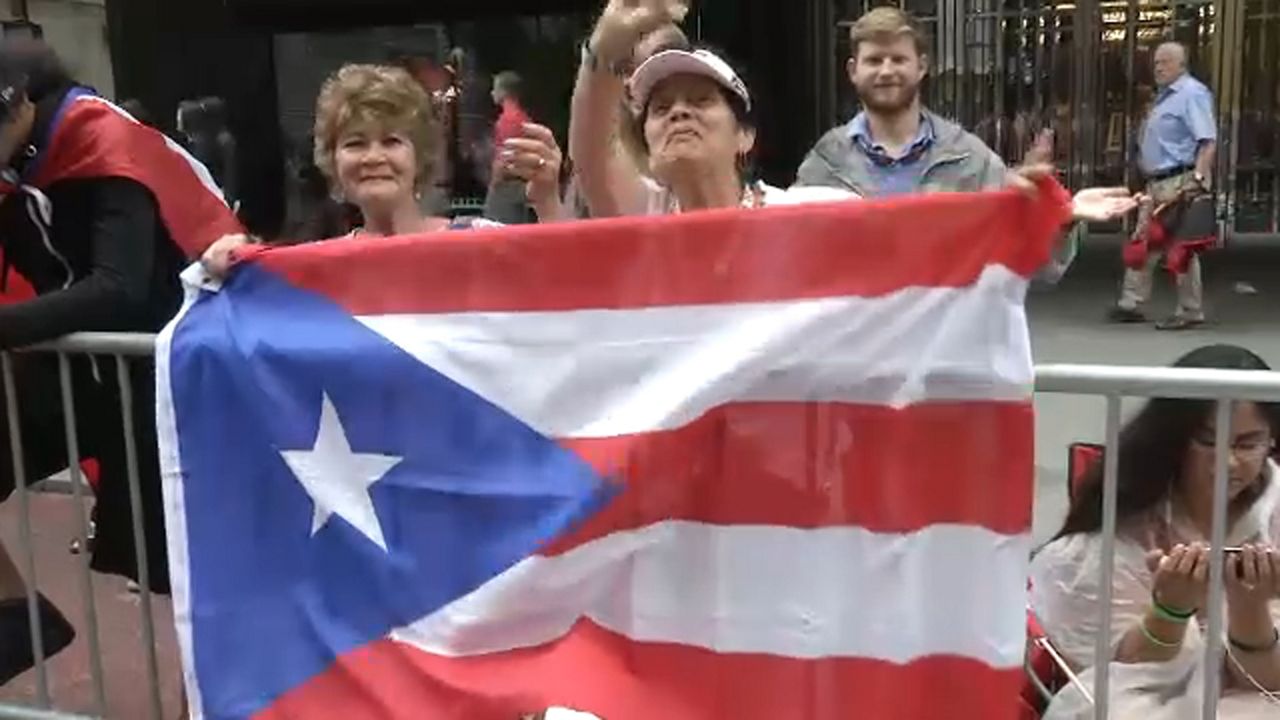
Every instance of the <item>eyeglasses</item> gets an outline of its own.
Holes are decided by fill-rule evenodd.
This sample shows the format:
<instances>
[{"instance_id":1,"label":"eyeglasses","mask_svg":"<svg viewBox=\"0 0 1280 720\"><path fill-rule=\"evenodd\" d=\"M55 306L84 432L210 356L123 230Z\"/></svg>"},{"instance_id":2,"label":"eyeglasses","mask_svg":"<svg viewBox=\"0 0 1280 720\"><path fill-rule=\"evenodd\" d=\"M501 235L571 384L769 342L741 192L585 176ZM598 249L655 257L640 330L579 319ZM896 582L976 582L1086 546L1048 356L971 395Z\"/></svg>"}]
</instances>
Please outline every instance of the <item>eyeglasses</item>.
<instances>
[{"instance_id":1,"label":"eyeglasses","mask_svg":"<svg viewBox=\"0 0 1280 720\"><path fill-rule=\"evenodd\" d=\"M1230 450L1239 460L1257 460L1268 456L1274 450L1274 441L1270 438L1257 438L1233 442L1230 446ZM1212 451L1216 448L1215 438L1195 434L1192 438L1194 444L1204 449Z\"/></svg>"}]
</instances>

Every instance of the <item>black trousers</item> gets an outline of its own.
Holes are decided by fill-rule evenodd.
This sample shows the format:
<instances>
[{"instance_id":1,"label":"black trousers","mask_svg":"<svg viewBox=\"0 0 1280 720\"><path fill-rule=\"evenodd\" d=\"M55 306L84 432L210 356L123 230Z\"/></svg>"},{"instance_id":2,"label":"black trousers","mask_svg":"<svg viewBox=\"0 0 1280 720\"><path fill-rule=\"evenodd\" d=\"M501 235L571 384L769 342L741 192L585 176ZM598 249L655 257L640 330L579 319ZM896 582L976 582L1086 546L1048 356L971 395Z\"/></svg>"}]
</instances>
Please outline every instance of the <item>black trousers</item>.
<instances>
[{"instance_id":1,"label":"black trousers","mask_svg":"<svg viewBox=\"0 0 1280 720\"><path fill-rule=\"evenodd\" d=\"M128 478L124 425L116 362L112 357L96 357L96 370L88 358L73 359L72 374L78 442L81 459L96 458L100 473L94 510L95 536L91 566L96 571L139 579ZM30 484L67 469L68 459L57 358L53 355L13 355L26 483ZM149 358L126 359L127 373L131 385L133 430L136 444L145 550L151 591L169 593L169 578L155 419L154 362ZM8 498L16 488L4 389L0 384L0 501Z\"/></svg>"}]
</instances>

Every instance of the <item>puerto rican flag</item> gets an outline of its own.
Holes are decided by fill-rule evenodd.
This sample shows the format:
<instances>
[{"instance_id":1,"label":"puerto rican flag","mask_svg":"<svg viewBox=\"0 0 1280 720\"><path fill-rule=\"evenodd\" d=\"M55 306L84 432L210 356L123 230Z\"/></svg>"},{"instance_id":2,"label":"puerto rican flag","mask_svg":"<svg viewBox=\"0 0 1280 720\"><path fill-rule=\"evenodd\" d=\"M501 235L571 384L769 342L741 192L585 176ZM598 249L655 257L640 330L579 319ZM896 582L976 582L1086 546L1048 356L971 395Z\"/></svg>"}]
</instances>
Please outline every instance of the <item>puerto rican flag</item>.
<instances>
[{"instance_id":1,"label":"puerto rican flag","mask_svg":"<svg viewBox=\"0 0 1280 720\"><path fill-rule=\"evenodd\" d=\"M1021 677L1033 480L1032 362L1023 300L1030 275L1045 262L1066 209L1059 187L1034 200L1012 193L936 196L463 232L391 239L347 239L267 251L250 259L221 287L193 278L189 302L160 339L158 412L175 604L190 703L196 718L442 718L512 720L553 706L613 719L1015 718Z\"/></svg>"}]
</instances>

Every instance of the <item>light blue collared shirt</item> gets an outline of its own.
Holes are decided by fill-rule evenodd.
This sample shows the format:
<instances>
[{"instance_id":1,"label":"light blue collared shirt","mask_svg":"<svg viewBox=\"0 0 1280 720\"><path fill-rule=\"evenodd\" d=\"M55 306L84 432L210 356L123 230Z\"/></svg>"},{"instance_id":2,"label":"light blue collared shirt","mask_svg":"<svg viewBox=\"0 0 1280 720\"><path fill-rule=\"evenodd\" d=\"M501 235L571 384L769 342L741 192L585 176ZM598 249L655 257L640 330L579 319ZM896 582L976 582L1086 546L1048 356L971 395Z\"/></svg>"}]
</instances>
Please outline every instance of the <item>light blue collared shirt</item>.
<instances>
[{"instance_id":1,"label":"light blue collared shirt","mask_svg":"<svg viewBox=\"0 0 1280 720\"><path fill-rule=\"evenodd\" d=\"M858 113L847 126L852 142L871 160L872 172L876 184L873 194L877 196L917 193L925 169L920 160L935 141L935 132L928 117L922 116L916 137L900 157L891 157L883 145L876 143L871 135L866 113Z\"/></svg>"},{"instance_id":2,"label":"light blue collared shirt","mask_svg":"<svg viewBox=\"0 0 1280 720\"><path fill-rule=\"evenodd\" d=\"M1143 129L1140 151L1140 164L1144 173L1151 175L1183 166L1194 166L1200 143L1216 140L1217 136L1213 95L1207 87L1189 74L1185 73L1170 85L1160 88L1154 105Z\"/></svg>"}]
</instances>

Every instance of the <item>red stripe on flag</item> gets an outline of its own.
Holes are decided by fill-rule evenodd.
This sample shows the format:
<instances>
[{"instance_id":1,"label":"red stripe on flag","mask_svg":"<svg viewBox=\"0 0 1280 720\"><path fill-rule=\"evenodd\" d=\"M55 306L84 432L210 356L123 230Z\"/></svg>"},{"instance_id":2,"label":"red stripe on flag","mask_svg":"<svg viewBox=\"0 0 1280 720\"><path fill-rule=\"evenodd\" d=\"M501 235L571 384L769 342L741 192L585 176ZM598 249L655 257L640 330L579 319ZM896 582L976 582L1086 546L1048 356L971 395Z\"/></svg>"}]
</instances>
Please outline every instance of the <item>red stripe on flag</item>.
<instances>
[{"instance_id":1,"label":"red stripe on flag","mask_svg":"<svg viewBox=\"0 0 1280 720\"><path fill-rule=\"evenodd\" d=\"M1022 669L994 669L974 660L945 656L927 657L905 665L860 658L805 660L753 654L716 654L707 650L680 645L637 643L583 620L561 641L545 647L464 658L445 658L385 639L342 657L330 670L279 699L272 707L256 716L261 720L304 718L355 720L371 717L388 720L428 718L478 720L509 720L553 706L573 707L609 720L708 720L714 718L749 720L868 718L879 720L1012 720L1017 717Z\"/></svg>"},{"instance_id":2,"label":"red stripe on flag","mask_svg":"<svg viewBox=\"0 0 1280 720\"><path fill-rule=\"evenodd\" d=\"M904 534L938 524L981 526L1002 534L1026 533L1031 528L1034 484L1034 434L1032 405L1018 402L925 403L898 409L881 406L832 403L740 403L719 407L691 424L674 430L608 439L562 441L603 473L624 480L627 490L570 537L546 549L552 555L615 531L639 528L664 520L687 520L715 524L765 524L797 527L856 526L879 532Z\"/></svg>"},{"instance_id":3,"label":"red stripe on flag","mask_svg":"<svg viewBox=\"0 0 1280 720\"><path fill-rule=\"evenodd\" d=\"M835 296L879 296L910 286L959 287L973 283L988 265L1002 264L1028 276L1047 261L1049 244L1061 225L1064 210L1056 191L1034 201L1012 192L973 195L935 195L774 208L704 212L663 218L626 218L591 222L476 230L397 238L357 238L261 251L258 261L295 284L328 296L356 315L478 311L538 311L770 301Z\"/></svg>"}]
</instances>

